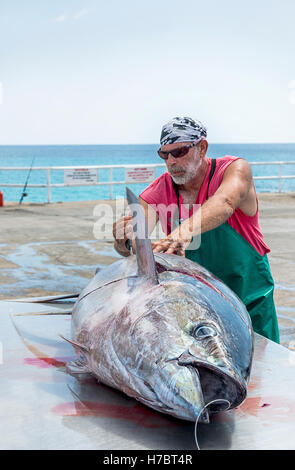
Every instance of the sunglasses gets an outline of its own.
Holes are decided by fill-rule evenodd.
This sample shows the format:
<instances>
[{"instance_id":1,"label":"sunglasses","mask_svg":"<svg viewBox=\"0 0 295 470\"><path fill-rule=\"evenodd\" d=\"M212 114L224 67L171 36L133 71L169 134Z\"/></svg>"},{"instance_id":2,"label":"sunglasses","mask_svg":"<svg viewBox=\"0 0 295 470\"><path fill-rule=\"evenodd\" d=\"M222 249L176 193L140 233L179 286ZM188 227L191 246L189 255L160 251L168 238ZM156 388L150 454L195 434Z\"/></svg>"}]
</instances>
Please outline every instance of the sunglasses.
<instances>
[{"instance_id":1,"label":"sunglasses","mask_svg":"<svg viewBox=\"0 0 295 470\"><path fill-rule=\"evenodd\" d=\"M168 151L163 151L160 149L158 150L158 154L162 159L167 160L170 154L175 158L180 158L184 156L189 152L190 148L197 146L199 142L195 143L178 148Z\"/></svg>"}]
</instances>

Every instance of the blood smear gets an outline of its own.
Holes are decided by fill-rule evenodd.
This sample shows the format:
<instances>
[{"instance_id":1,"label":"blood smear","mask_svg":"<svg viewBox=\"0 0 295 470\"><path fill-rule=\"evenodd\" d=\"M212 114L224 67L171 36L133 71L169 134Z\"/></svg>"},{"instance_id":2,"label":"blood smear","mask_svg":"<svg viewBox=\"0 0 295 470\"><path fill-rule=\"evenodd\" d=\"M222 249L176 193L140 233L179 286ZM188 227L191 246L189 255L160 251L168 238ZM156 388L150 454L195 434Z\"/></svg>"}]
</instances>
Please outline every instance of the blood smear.
<instances>
[{"instance_id":1,"label":"blood smear","mask_svg":"<svg viewBox=\"0 0 295 470\"><path fill-rule=\"evenodd\" d=\"M73 358L59 357L61 358L42 357L38 357L40 358L25 358L23 362L27 365L31 365L36 366L40 368L59 367L65 367L67 362Z\"/></svg>"},{"instance_id":2,"label":"blood smear","mask_svg":"<svg viewBox=\"0 0 295 470\"><path fill-rule=\"evenodd\" d=\"M52 408L52 412L66 416L90 416L103 417L115 419L124 419L135 423L147 428L160 428L170 426L179 426L180 424L178 421L170 419L142 405L137 403L132 406L112 405L107 403L83 402L74 401L74 402L63 403Z\"/></svg>"}]
</instances>

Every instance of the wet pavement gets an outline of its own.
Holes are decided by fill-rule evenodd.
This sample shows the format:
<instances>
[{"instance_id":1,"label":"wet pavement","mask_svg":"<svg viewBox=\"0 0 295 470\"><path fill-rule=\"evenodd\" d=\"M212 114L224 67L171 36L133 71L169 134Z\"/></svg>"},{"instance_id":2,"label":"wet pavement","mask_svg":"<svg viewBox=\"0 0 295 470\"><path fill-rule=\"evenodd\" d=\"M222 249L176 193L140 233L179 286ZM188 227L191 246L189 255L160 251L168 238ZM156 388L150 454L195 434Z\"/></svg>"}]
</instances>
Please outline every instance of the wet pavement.
<instances>
[{"instance_id":1,"label":"wet pavement","mask_svg":"<svg viewBox=\"0 0 295 470\"><path fill-rule=\"evenodd\" d=\"M94 208L100 205L99 201L82 201L84 202L48 204L24 204L20 206L12 203L0 208L0 299L41 296L68 293L79 293L93 276L96 270L110 264L119 258L110 239L112 220L110 213L105 216L106 228L104 239L96 239L94 234L98 211L94 212ZM266 242L271 248L269 259L276 286L275 291L275 300L280 328L281 344L295 350L295 194L259 194L260 222ZM115 208L115 202L101 201L102 205L109 204L111 208Z\"/></svg>"},{"instance_id":2,"label":"wet pavement","mask_svg":"<svg viewBox=\"0 0 295 470\"><path fill-rule=\"evenodd\" d=\"M5 276L3 272L4 268L0 272L0 297L4 298L20 296L24 297L28 295L45 295L49 293L61 293L68 292L79 293L93 276L95 271L116 260L119 256L110 243L108 247L96 241L88 240L89 241L57 242L42 242L11 246L4 244L0 246L2 262L4 259L5 265ZM83 264L76 265L75 261L75 254L76 250L81 254L79 256Z\"/></svg>"}]
</instances>

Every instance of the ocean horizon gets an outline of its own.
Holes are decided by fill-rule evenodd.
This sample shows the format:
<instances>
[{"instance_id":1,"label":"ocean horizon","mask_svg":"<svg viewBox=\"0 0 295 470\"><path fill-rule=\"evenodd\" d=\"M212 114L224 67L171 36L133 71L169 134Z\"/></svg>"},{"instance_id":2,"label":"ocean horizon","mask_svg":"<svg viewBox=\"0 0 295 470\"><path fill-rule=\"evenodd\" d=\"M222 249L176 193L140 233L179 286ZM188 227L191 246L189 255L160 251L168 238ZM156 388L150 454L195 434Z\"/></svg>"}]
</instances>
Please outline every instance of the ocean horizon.
<instances>
[{"instance_id":1,"label":"ocean horizon","mask_svg":"<svg viewBox=\"0 0 295 470\"><path fill-rule=\"evenodd\" d=\"M19 201L22 193L22 187L14 188L1 187L1 183L19 184L24 185L28 176L28 171L1 171L1 167L31 167L33 162L33 167L71 166L112 165L130 165L159 164L164 162L158 157L157 150L160 144L111 144L99 145L90 144L86 145L0 145L0 189L3 193L5 201ZM243 157L248 161L261 163L278 161L295 162L295 143L210 143L207 155L211 158L219 158L225 155L231 155ZM51 202L109 199L110 195L109 186L82 186L78 187L51 188ZM28 187L26 191L28 195L23 201L27 202L47 202L47 188L32 188ZM276 165L252 165L253 176L277 176L280 168ZM276 180L255 180L256 192L278 192L280 183ZM46 171L33 170L29 176L29 184L46 184ZM51 184L61 184L65 180L63 171L51 171ZM295 191L295 179L284 179L282 183L281 192ZM113 189L113 198L125 195L125 185L114 184ZM124 169L113 169L113 181L124 181ZM282 175L295 175L295 163L283 166ZM141 192L149 183L141 183L139 184L128 184L135 193ZM109 170L99 170L99 182L106 182L109 178ZM166 168L157 168L155 174L157 178Z\"/></svg>"}]
</instances>

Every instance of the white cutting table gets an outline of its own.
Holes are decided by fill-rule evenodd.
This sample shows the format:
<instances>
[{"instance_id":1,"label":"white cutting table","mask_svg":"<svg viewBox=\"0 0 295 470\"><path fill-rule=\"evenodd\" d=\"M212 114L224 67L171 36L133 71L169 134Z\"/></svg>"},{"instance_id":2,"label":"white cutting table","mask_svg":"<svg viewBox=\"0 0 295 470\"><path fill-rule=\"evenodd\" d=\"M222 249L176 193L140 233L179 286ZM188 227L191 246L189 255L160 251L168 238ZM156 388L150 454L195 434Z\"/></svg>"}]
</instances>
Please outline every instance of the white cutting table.
<instances>
[{"instance_id":1,"label":"white cutting table","mask_svg":"<svg viewBox=\"0 0 295 470\"><path fill-rule=\"evenodd\" d=\"M0 369L0 449L77 449L132 450L138 449L195 450L194 423L180 421L147 408L120 392L100 384L90 377L78 380L65 372L65 362L74 357L72 346L60 338L59 333L70 338L70 315L55 315L70 310L73 304L67 303L41 304L0 301L0 335L2 358ZM295 353L255 334L255 347L254 362L246 401L236 409L216 415L209 425L203 424L198 425L198 440L201 449L295 449ZM33 313L56 313L53 315L23 315Z\"/></svg>"}]
</instances>

